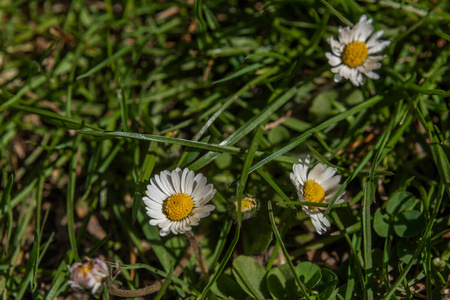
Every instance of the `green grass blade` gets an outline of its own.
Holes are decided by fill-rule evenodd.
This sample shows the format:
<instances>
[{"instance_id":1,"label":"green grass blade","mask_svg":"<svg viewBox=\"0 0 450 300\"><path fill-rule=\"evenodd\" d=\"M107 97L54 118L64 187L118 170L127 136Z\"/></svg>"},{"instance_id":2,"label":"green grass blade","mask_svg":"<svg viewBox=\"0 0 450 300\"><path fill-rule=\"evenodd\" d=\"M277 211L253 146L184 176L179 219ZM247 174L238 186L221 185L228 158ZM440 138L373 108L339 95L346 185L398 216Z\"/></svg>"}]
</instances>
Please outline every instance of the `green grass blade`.
<instances>
[{"instance_id":1,"label":"green grass blade","mask_svg":"<svg viewBox=\"0 0 450 300\"><path fill-rule=\"evenodd\" d=\"M324 129L341 121L348 117L353 115L363 110L371 107L375 105L382 100L383 100L383 96L376 96L352 108L345 112L333 117L317 126L307 131L296 138L292 141L286 146L272 154L263 159L254 165L250 170L250 173L278 157L282 155L296 147L306 141L314 132L324 130Z\"/></svg>"}]
</instances>

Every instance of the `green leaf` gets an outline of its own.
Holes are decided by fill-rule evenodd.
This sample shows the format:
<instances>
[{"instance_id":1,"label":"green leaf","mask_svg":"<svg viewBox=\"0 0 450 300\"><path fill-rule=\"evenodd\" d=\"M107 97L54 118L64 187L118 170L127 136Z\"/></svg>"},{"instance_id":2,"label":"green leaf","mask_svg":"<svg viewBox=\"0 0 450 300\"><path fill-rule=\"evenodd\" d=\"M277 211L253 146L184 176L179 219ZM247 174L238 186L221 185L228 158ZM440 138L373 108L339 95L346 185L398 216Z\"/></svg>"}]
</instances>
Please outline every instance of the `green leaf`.
<instances>
[{"instance_id":1,"label":"green leaf","mask_svg":"<svg viewBox=\"0 0 450 300\"><path fill-rule=\"evenodd\" d=\"M271 144L274 145L278 144L285 140L289 139L290 135L289 131L284 127L282 126L277 126L275 127L269 131L268 138Z\"/></svg>"},{"instance_id":2,"label":"green leaf","mask_svg":"<svg viewBox=\"0 0 450 300\"><path fill-rule=\"evenodd\" d=\"M336 274L330 270L325 268L324 267L321 271L322 277L318 284L317 285L317 289L319 292L319 299L324 300L326 300L330 298L330 297L333 293L336 287L338 280L338 278Z\"/></svg>"},{"instance_id":3,"label":"green leaf","mask_svg":"<svg viewBox=\"0 0 450 300\"><path fill-rule=\"evenodd\" d=\"M212 286L211 291L216 295L223 298L231 297L235 299L243 299L247 296L246 295L235 280L226 274L222 273L218 278L214 285Z\"/></svg>"},{"instance_id":4,"label":"green leaf","mask_svg":"<svg viewBox=\"0 0 450 300\"><path fill-rule=\"evenodd\" d=\"M268 298L268 293L265 278L265 271L263 267L256 262L253 258L246 256L240 256L233 261L233 265L232 270L235 277L238 283L249 295L262 300Z\"/></svg>"},{"instance_id":5,"label":"green leaf","mask_svg":"<svg viewBox=\"0 0 450 300\"><path fill-rule=\"evenodd\" d=\"M400 239L397 245L397 255L400 260L405 263L409 263L415 252L417 248L418 244L416 240L404 239Z\"/></svg>"},{"instance_id":6,"label":"green leaf","mask_svg":"<svg viewBox=\"0 0 450 300\"><path fill-rule=\"evenodd\" d=\"M382 213L381 208L378 208L374 215L373 226L375 231L379 236L384 237L388 237L390 224L390 216Z\"/></svg>"},{"instance_id":7,"label":"green leaf","mask_svg":"<svg viewBox=\"0 0 450 300\"><path fill-rule=\"evenodd\" d=\"M322 120L329 116L334 114L335 113L333 109L332 102L338 99L338 93L337 91L332 89L333 90L328 90L321 93L316 97L313 100L311 105L309 109L309 113L315 115L320 120Z\"/></svg>"},{"instance_id":8,"label":"green leaf","mask_svg":"<svg viewBox=\"0 0 450 300\"><path fill-rule=\"evenodd\" d=\"M214 161L218 168L223 170L229 168L232 162L232 156L228 153L223 153L214 160L216 161Z\"/></svg>"},{"instance_id":9,"label":"green leaf","mask_svg":"<svg viewBox=\"0 0 450 300\"><path fill-rule=\"evenodd\" d=\"M423 215L420 211L414 210L409 211L405 211L395 216L394 223L394 230L398 236L405 238L410 238L418 235L422 230L424 226L424 220Z\"/></svg>"},{"instance_id":10,"label":"green leaf","mask_svg":"<svg viewBox=\"0 0 450 300\"><path fill-rule=\"evenodd\" d=\"M310 262L301 262L296 268L296 272L300 279L304 284L306 288L310 290L316 286L322 277L320 267Z\"/></svg>"},{"instance_id":11,"label":"green leaf","mask_svg":"<svg viewBox=\"0 0 450 300\"><path fill-rule=\"evenodd\" d=\"M152 250L158 259L163 268L166 272L170 269L171 265L176 261L172 255L168 250L163 244L162 240L159 234L159 228L156 226L151 226L148 222L148 216L141 211L139 211L137 217L140 224L145 224L141 227L146 240L150 242L152 246Z\"/></svg>"},{"instance_id":12,"label":"green leaf","mask_svg":"<svg viewBox=\"0 0 450 300\"><path fill-rule=\"evenodd\" d=\"M267 209L266 205L262 202L260 211L258 211L256 216L248 220L243 223L242 238L244 249L245 255L259 254L265 251L268 247L273 238L273 232L268 219L267 215Z\"/></svg>"},{"instance_id":13,"label":"green leaf","mask_svg":"<svg viewBox=\"0 0 450 300\"><path fill-rule=\"evenodd\" d=\"M359 89L352 91L344 100L348 105L355 105L359 104L364 101L364 96L361 90Z\"/></svg>"},{"instance_id":14,"label":"green leaf","mask_svg":"<svg viewBox=\"0 0 450 300\"><path fill-rule=\"evenodd\" d=\"M414 195L410 194L412 193L400 191L402 192L396 192L388 201L387 208L386 206L386 211L391 215L395 215L413 206L415 201Z\"/></svg>"},{"instance_id":15,"label":"green leaf","mask_svg":"<svg viewBox=\"0 0 450 300\"><path fill-rule=\"evenodd\" d=\"M296 300L301 298L301 295L297 286L295 280L291 271L289 265L285 264L277 268L274 268L269 271L267 277L267 285L270 293L273 299L276 299Z\"/></svg>"}]
</instances>

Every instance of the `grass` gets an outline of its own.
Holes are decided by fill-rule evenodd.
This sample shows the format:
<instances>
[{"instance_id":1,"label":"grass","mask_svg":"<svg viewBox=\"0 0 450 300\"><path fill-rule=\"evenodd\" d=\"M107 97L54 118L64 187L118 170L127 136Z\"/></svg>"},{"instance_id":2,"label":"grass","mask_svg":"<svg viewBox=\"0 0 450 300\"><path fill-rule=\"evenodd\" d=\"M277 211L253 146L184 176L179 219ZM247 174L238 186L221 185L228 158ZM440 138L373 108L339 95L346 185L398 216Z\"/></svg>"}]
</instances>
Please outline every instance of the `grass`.
<instances>
[{"instance_id":1,"label":"grass","mask_svg":"<svg viewBox=\"0 0 450 300\"><path fill-rule=\"evenodd\" d=\"M450 287L449 201L450 189L449 106L450 4L446 1L242 1L198 1L56 2L44 1L5 1L0 4L0 172L0 292L3 299L59 299L89 296L69 287L67 265L82 261L84 257L103 257L117 276L115 284L124 289L139 289L166 278L154 299L384 299L441 299ZM200 265L185 235L160 236L158 228L150 225L141 198L151 177L178 166L203 173L218 191L212 201L217 209L193 228L209 272L209 279L198 270ZM326 38L337 35L339 26L354 25L364 13L392 44L385 50L379 80L366 79L360 88L345 80L336 84L324 53L331 50ZM328 207L325 212L332 224L327 233L319 236L304 211L289 177L293 164L310 154L314 164L320 162L337 168L347 203ZM240 202L247 194L261 203L257 215L247 220L230 213L231 198ZM105 287L101 295L91 297L111 299Z\"/></svg>"}]
</instances>

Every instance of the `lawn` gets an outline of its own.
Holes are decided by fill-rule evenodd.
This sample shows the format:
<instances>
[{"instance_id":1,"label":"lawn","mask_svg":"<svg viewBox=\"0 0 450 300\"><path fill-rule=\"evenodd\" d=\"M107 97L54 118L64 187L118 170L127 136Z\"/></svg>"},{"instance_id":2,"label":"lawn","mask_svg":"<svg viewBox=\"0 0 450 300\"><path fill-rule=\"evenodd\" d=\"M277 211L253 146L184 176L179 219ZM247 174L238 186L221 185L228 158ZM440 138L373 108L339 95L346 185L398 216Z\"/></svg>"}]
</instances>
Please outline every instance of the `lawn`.
<instances>
[{"instance_id":1,"label":"lawn","mask_svg":"<svg viewBox=\"0 0 450 300\"><path fill-rule=\"evenodd\" d=\"M117 299L121 297L155 299L450 299L450 124L449 117L450 77L450 1L350 0L209 1L195 0L114 1L4 1L0 2L0 293L3 299Z\"/></svg>"}]
</instances>

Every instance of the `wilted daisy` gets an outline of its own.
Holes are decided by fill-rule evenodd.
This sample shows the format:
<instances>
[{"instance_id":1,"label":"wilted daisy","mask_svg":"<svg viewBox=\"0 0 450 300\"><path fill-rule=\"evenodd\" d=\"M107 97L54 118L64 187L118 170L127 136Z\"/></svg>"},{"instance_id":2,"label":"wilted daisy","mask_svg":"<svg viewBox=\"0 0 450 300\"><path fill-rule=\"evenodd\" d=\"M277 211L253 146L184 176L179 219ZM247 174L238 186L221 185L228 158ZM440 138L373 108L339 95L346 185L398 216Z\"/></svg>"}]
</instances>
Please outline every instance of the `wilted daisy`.
<instances>
[{"instance_id":1,"label":"wilted daisy","mask_svg":"<svg viewBox=\"0 0 450 300\"><path fill-rule=\"evenodd\" d=\"M305 202L325 203L329 203L341 186L339 183L341 176L337 175L335 176L337 169L320 163L315 166L309 173L308 171L310 162L310 158L308 155L303 163L300 159L299 162L301 163L293 165L293 171L290 175L291 180L297 190L299 201ZM327 209L324 207L302 206L304 212L309 215L314 226L317 232L320 234L327 231L327 227L329 227L330 223L320 210L323 209ZM337 199L334 203L339 204L345 202L341 197L345 194L345 190Z\"/></svg>"},{"instance_id":2,"label":"wilted daisy","mask_svg":"<svg viewBox=\"0 0 450 300\"><path fill-rule=\"evenodd\" d=\"M102 286L103 282L109 278L109 270L106 264L99 257L94 259L89 259L83 263L75 263L71 266L67 266L70 273L70 279L68 282L72 288L75 288L83 290L89 291L93 294L95 294L99 291Z\"/></svg>"},{"instance_id":3,"label":"wilted daisy","mask_svg":"<svg viewBox=\"0 0 450 300\"><path fill-rule=\"evenodd\" d=\"M328 52L326 54L330 65L334 67L330 70L335 73L334 82L340 82L343 78L350 79L354 86L358 86L363 84L363 75L373 79L379 79L379 75L372 71L381 68L380 60L385 57L382 55L373 55L385 49L391 41L379 40L383 33L382 30L376 32L372 35L374 29L372 25L372 19L367 19L366 15L362 15L358 23L353 28L347 27L339 27L339 42L332 37L328 38L328 42L331 46L332 53Z\"/></svg>"},{"instance_id":4,"label":"wilted daisy","mask_svg":"<svg viewBox=\"0 0 450 300\"><path fill-rule=\"evenodd\" d=\"M152 218L149 223L154 226L158 225L161 228L160 235L165 236L171 232L175 234L184 233L191 230L191 226L198 225L200 219L208 216L215 206L207 203L212 199L216 191L211 184L206 185L207 179L200 173L195 176L194 172L186 168L182 170L178 168L170 172L167 169L151 179L146 191L147 196L142 198L146 206L147 214Z\"/></svg>"}]
</instances>

